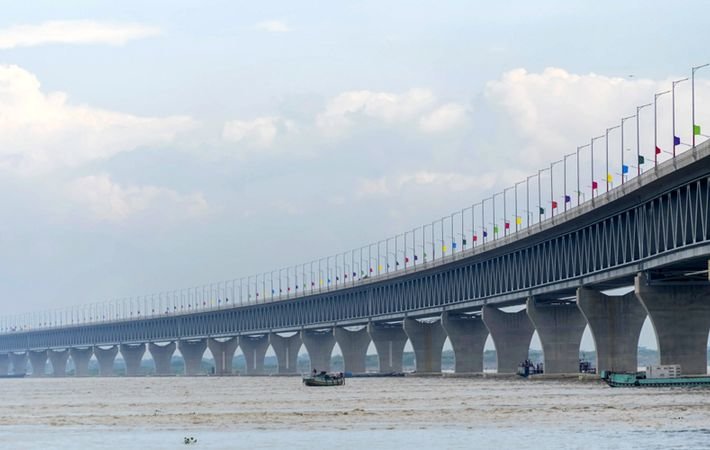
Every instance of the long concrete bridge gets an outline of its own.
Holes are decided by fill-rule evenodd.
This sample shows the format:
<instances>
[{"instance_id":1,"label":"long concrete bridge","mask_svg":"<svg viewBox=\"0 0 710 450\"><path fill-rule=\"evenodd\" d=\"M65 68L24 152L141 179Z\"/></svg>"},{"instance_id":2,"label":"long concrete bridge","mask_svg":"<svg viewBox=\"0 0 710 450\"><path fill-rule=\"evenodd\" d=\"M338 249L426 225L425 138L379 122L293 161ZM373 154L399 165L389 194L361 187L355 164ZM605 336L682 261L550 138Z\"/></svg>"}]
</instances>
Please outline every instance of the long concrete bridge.
<instances>
[{"instance_id":1,"label":"long concrete bridge","mask_svg":"<svg viewBox=\"0 0 710 450\"><path fill-rule=\"evenodd\" d=\"M24 373L29 359L34 376L43 376L49 359L54 376L65 376L68 357L73 361L76 376L87 375L91 355L97 358L100 376L113 376L115 356L120 352L128 375L137 375L146 350L152 355L156 374L170 374L170 361L177 347L184 358L186 374L197 374L207 347L214 357L217 376L232 373L232 357L240 346L247 363L246 375L263 373L265 353L270 345L277 356L279 374L295 373L298 350L304 345L313 367L327 369L336 341L342 352L346 371L364 372L366 352L371 341L378 352L380 372L401 371L405 342L410 341L415 353L417 372L441 372L441 351L447 336L453 346L456 372L481 372L484 345L489 333L496 347L498 372L512 372L527 356L532 335L536 330L542 344L546 373L577 372L579 348L584 328L589 325L596 346L598 370L636 370L638 340L643 323L648 315L656 333L661 363L681 364L684 373L706 373L710 310L710 286L707 273L710 256L710 142L705 142L571 209L504 237L402 270L289 296L240 304L221 302L218 306L187 311L174 307L153 315L114 318L102 316L86 323L54 323L44 327L5 329L0 336L0 373ZM601 292L632 285L635 291L619 296L608 296ZM503 312L500 307L525 304L525 309L515 313Z\"/></svg>"}]
</instances>

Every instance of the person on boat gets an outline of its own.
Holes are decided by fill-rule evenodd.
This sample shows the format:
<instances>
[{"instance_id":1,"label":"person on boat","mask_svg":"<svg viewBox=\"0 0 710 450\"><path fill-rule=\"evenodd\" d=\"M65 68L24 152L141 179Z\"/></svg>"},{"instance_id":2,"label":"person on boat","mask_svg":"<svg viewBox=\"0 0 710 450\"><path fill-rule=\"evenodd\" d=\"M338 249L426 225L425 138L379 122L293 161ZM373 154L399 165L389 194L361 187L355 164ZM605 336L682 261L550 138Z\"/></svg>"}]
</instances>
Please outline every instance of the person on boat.
<instances>
[{"instance_id":1,"label":"person on boat","mask_svg":"<svg viewBox=\"0 0 710 450\"><path fill-rule=\"evenodd\" d=\"M317 374L318 373L316 368L314 368L312 372L313 376L316 376Z\"/></svg>"}]
</instances>

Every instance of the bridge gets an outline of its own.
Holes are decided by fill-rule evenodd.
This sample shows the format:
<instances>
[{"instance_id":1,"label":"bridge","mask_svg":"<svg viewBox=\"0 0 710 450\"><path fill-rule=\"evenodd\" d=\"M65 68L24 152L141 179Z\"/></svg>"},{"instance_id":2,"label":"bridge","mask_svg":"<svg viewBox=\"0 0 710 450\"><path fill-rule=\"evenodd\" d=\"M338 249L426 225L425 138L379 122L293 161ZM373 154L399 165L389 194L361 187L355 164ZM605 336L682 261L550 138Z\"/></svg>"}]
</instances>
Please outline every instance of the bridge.
<instances>
[{"instance_id":1,"label":"bridge","mask_svg":"<svg viewBox=\"0 0 710 450\"><path fill-rule=\"evenodd\" d=\"M314 368L328 368L336 341L342 352L346 371L364 372L366 353L371 341L377 350L380 372L401 371L403 350L408 340L414 348L417 372L440 373L442 348L447 337L453 347L456 372L470 373L483 371L483 349L489 333L496 347L498 373L511 373L527 357L531 338L536 330L543 348L546 373L577 373L579 348L585 326L589 326L596 346L598 370L636 371L639 334L647 315L654 327L662 364L681 364L684 374L706 373L708 333L710 329L710 285L708 278L710 254L710 140L674 155L642 172L644 157L638 154L638 173L632 177L623 163L623 125L622 121L622 178L616 186L610 183L608 139L606 150L606 189L602 193L594 176L594 140L588 166L592 173L585 193L578 148L576 177L568 176L565 156L563 184L554 182L554 162L549 169L549 191L542 189L542 171L511 188L431 224L366 247L265 274L200 287L67 309L0 319L0 374L26 372L28 359L34 376L43 376L49 359L54 376L64 376L70 357L77 376L86 376L92 355L98 361L100 376L113 376L115 358L120 351L128 375L138 375L146 349L151 353L156 374L171 374L170 362L177 347L184 358L186 375L198 374L207 347L213 355L216 375L232 374L232 358L239 346L247 362L246 375L263 374L266 350L271 346L277 357L279 374L296 373L297 353L303 344ZM611 289L634 286L626 295L605 295ZM501 307L525 305L518 313L504 312Z\"/></svg>"}]
</instances>

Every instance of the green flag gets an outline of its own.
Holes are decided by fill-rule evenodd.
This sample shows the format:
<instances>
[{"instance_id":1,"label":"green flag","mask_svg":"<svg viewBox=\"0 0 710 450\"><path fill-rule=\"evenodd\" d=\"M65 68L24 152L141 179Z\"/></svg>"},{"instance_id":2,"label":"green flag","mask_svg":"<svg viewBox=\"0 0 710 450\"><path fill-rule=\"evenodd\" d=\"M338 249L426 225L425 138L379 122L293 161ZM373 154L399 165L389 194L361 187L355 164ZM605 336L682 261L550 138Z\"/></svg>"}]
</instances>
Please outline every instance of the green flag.
<instances>
[{"instance_id":1,"label":"green flag","mask_svg":"<svg viewBox=\"0 0 710 450\"><path fill-rule=\"evenodd\" d=\"M543 207L539 207L539 214L545 214L545 209Z\"/></svg>"},{"instance_id":2,"label":"green flag","mask_svg":"<svg viewBox=\"0 0 710 450\"><path fill-rule=\"evenodd\" d=\"M639 155L638 158L638 164L640 165L645 163L645 159L644 156Z\"/></svg>"},{"instance_id":3,"label":"green flag","mask_svg":"<svg viewBox=\"0 0 710 450\"><path fill-rule=\"evenodd\" d=\"M693 125L693 134L696 135L700 135L701 133L701 129L700 125Z\"/></svg>"},{"instance_id":4,"label":"green flag","mask_svg":"<svg viewBox=\"0 0 710 450\"><path fill-rule=\"evenodd\" d=\"M494 233L498 233L498 229L499 230L497 225L495 225L494 228Z\"/></svg>"}]
</instances>

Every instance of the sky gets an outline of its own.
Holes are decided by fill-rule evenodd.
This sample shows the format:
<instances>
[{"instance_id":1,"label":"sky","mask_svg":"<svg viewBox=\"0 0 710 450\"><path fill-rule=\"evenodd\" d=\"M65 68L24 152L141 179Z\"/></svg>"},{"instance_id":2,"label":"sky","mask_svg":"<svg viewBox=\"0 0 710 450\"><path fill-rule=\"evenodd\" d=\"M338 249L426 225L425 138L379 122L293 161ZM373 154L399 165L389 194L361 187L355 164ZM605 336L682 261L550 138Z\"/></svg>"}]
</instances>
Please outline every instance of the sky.
<instances>
[{"instance_id":1,"label":"sky","mask_svg":"<svg viewBox=\"0 0 710 450\"><path fill-rule=\"evenodd\" d=\"M37 311L185 288L269 271L349 250L411 229L466 207L538 171L616 124L698 65L708 62L707 2L627 1L563 2L365 1L326 5L321 2L156 1L124 2L65 1L0 2L0 244L0 277L3 314ZM696 122L710 124L710 69L696 75ZM690 138L690 88L686 81L676 91L677 124L684 142ZM671 138L669 95L659 101L659 145L667 149ZM641 119L643 152L652 153L652 116L647 108ZM656 347L647 325L640 344Z\"/></svg>"}]
</instances>

